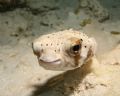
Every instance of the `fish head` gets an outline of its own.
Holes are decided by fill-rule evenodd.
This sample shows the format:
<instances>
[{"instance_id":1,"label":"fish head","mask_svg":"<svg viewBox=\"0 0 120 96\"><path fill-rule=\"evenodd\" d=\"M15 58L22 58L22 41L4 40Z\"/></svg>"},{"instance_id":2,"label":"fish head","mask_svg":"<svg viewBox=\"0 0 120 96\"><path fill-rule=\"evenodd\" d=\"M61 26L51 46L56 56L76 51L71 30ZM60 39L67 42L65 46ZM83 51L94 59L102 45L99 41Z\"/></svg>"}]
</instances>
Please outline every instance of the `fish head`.
<instances>
[{"instance_id":1,"label":"fish head","mask_svg":"<svg viewBox=\"0 0 120 96\"><path fill-rule=\"evenodd\" d=\"M95 38L90 38L83 36L75 35L71 35L69 36L70 33L69 32L66 36L63 32L61 36L59 32L55 34L54 35L54 36L50 34L46 35L44 35L35 40L32 45L33 51L36 56L37 56L39 64L43 67L48 70L55 70L59 71L70 70L80 67L92 57L94 56L96 48L96 43L94 39Z\"/></svg>"}]
</instances>

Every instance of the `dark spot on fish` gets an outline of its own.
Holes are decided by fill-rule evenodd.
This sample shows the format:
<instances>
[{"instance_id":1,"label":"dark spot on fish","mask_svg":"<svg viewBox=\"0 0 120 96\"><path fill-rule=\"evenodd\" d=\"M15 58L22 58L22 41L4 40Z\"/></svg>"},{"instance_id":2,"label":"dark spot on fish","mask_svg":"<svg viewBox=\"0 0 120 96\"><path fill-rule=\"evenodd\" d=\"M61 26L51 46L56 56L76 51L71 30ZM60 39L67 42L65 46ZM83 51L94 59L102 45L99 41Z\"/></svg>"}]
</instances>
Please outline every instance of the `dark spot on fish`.
<instances>
[{"instance_id":1,"label":"dark spot on fish","mask_svg":"<svg viewBox=\"0 0 120 96\"><path fill-rule=\"evenodd\" d=\"M48 44L45 45L48 46Z\"/></svg>"},{"instance_id":2,"label":"dark spot on fish","mask_svg":"<svg viewBox=\"0 0 120 96\"><path fill-rule=\"evenodd\" d=\"M40 45L43 46L43 44Z\"/></svg>"},{"instance_id":3,"label":"dark spot on fish","mask_svg":"<svg viewBox=\"0 0 120 96\"><path fill-rule=\"evenodd\" d=\"M83 46L86 48L88 46Z\"/></svg>"},{"instance_id":4,"label":"dark spot on fish","mask_svg":"<svg viewBox=\"0 0 120 96\"><path fill-rule=\"evenodd\" d=\"M108 86L105 84L100 83L102 84L99 85L106 87Z\"/></svg>"},{"instance_id":5,"label":"dark spot on fish","mask_svg":"<svg viewBox=\"0 0 120 96\"><path fill-rule=\"evenodd\" d=\"M120 65L120 63L118 62L116 62L112 65Z\"/></svg>"},{"instance_id":6,"label":"dark spot on fish","mask_svg":"<svg viewBox=\"0 0 120 96\"><path fill-rule=\"evenodd\" d=\"M83 39L79 39L82 41L83 41Z\"/></svg>"}]
</instances>

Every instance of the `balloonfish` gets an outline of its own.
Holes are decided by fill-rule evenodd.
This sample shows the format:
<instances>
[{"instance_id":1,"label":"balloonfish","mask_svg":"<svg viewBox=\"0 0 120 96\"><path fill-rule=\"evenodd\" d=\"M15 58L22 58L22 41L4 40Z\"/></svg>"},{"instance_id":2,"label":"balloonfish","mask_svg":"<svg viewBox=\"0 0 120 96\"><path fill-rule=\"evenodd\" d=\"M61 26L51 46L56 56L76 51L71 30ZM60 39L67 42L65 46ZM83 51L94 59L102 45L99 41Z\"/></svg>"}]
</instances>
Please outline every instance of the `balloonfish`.
<instances>
[{"instance_id":1,"label":"balloonfish","mask_svg":"<svg viewBox=\"0 0 120 96\"><path fill-rule=\"evenodd\" d=\"M92 37L88 37L85 33L77 31L78 30L69 29L67 30L66 30L55 32L48 34L43 35L38 38L37 39L33 41L32 46L33 51L36 56L37 56L39 64L43 67L48 70L57 70L61 71L70 70L80 67L90 60L95 55L96 51L97 44L94 38Z\"/></svg>"}]
</instances>

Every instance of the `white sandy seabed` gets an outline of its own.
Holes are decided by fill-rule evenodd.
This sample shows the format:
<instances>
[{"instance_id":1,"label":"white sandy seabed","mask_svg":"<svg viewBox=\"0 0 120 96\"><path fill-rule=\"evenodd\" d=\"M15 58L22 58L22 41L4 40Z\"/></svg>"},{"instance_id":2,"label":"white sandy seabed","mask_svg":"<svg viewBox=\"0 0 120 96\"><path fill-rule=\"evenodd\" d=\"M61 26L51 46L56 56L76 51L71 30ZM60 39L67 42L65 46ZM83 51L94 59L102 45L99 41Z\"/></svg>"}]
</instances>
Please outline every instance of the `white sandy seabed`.
<instances>
[{"instance_id":1,"label":"white sandy seabed","mask_svg":"<svg viewBox=\"0 0 120 96\"><path fill-rule=\"evenodd\" d=\"M78 14L75 14L74 11L76 7L77 1L75 0L70 2L66 1L65 3L59 2L59 4L56 4L55 0L51 0L51 3L46 0L43 2L31 0L29 3L32 8L39 8L41 9L43 5L50 7L58 6L53 9L55 10L44 9L43 7L44 12L36 14L32 14L32 12L25 9L26 8L20 9L18 8L12 11L9 11L4 13L0 13L0 96L120 96L120 39L120 35L117 33L120 32L120 4L119 0L109 2L109 0L104 1L104 0L101 1L101 4L107 8L110 14L110 19L102 23L97 22L94 18L84 12L84 10L80 10ZM61 30L72 28L77 30L81 30L90 36L94 37L98 43L98 47L97 56L100 63L102 67L94 67L91 73L87 72L88 68L82 68L73 72L68 72L63 76L61 81L53 87L50 86L58 79L52 80L50 79L63 72L52 71L46 70L39 66L37 60L32 51L31 46L31 42L36 38L43 34L45 34ZM82 21L82 20L90 18L90 24L86 24L86 26L80 26ZM59 75L57 78L59 79Z\"/></svg>"}]
</instances>

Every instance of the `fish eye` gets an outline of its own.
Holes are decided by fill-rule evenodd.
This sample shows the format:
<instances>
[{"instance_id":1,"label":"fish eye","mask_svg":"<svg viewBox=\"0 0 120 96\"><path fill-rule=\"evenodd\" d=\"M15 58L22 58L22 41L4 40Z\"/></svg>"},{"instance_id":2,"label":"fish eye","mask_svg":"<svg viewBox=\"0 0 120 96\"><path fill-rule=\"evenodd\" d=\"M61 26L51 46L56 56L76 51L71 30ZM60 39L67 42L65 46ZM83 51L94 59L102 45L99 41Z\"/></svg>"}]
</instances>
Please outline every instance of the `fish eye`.
<instances>
[{"instance_id":1,"label":"fish eye","mask_svg":"<svg viewBox=\"0 0 120 96\"><path fill-rule=\"evenodd\" d=\"M80 51L81 46L78 44L79 45L75 45L71 47L71 52L75 54L78 53L79 49Z\"/></svg>"},{"instance_id":2,"label":"fish eye","mask_svg":"<svg viewBox=\"0 0 120 96\"><path fill-rule=\"evenodd\" d=\"M80 47L80 45L76 45L72 47L72 50L75 51L79 51Z\"/></svg>"}]
</instances>

